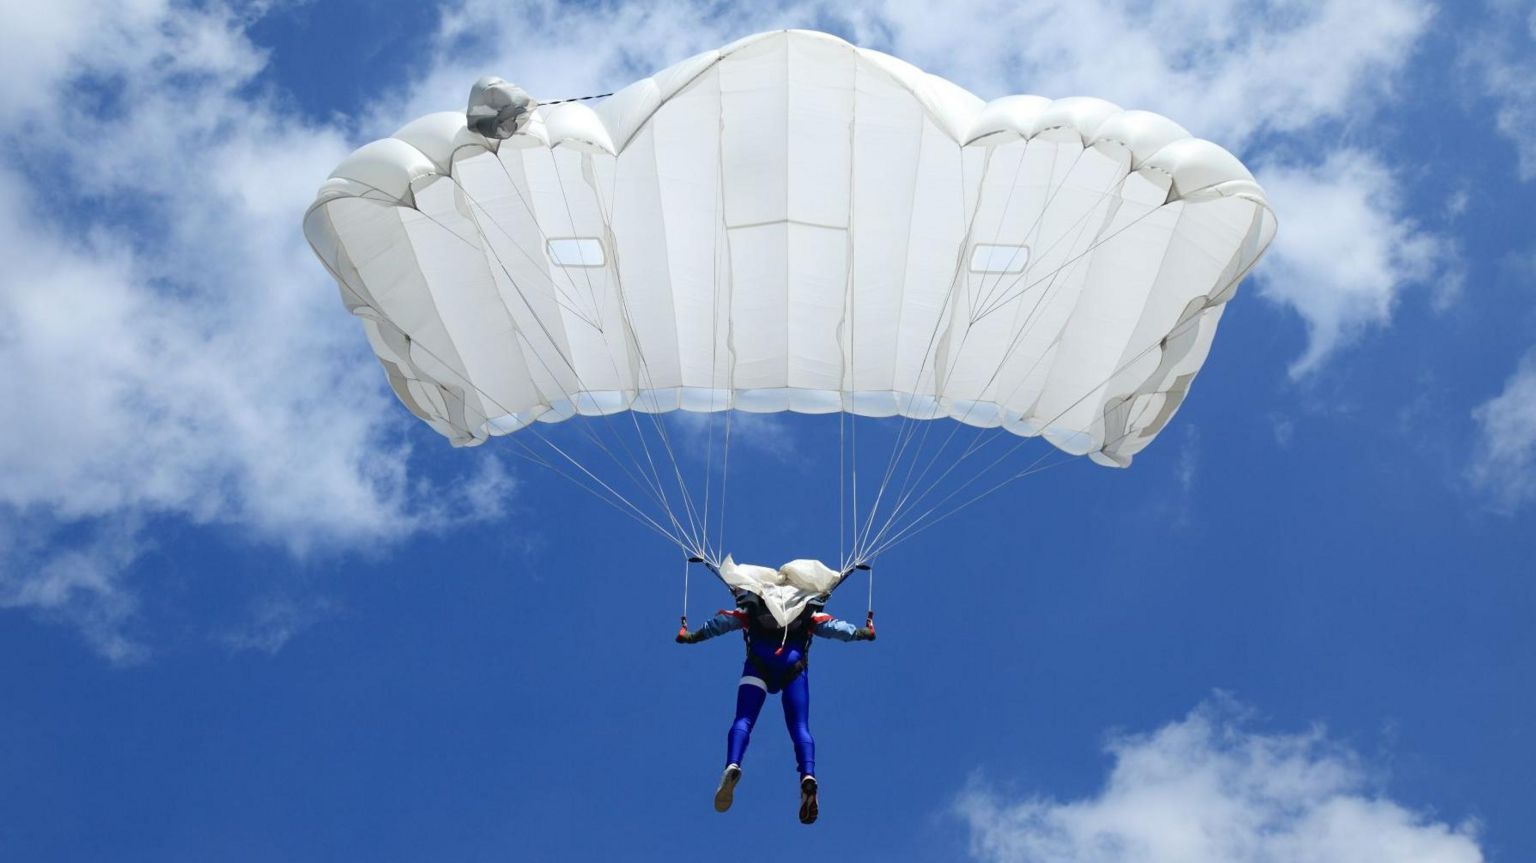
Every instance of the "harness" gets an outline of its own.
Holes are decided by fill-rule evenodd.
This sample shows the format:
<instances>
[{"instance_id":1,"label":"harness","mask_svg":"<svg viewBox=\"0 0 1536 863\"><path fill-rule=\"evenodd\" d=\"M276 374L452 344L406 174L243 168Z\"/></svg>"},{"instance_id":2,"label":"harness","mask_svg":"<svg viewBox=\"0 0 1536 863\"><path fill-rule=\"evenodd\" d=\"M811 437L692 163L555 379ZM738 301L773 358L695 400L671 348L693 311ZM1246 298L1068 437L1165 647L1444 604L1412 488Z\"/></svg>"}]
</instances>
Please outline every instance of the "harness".
<instances>
[{"instance_id":1,"label":"harness","mask_svg":"<svg viewBox=\"0 0 1536 863\"><path fill-rule=\"evenodd\" d=\"M738 600L738 609L720 611L744 622L743 635L747 663L767 685L770 692L777 692L787 686L807 670L813 626L831 619L831 615L820 613L818 605L808 605L801 614L786 627L781 629L756 594L744 593ZM757 639L780 642L775 655L781 654L793 639L801 657L786 668L773 667L753 651L752 646Z\"/></svg>"}]
</instances>

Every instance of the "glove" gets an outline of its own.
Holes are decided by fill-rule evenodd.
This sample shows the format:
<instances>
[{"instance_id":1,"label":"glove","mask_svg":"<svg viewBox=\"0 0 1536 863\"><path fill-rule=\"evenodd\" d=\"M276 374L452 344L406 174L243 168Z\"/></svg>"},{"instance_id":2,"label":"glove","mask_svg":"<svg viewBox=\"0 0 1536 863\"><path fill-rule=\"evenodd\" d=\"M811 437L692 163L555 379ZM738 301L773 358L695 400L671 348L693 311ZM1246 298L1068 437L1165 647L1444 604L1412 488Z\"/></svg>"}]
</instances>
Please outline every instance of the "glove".
<instances>
[{"instance_id":1,"label":"glove","mask_svg":"<svg viewBox=\"0 0 1536 863\"><path fill-rule=\"evenodd\" d=\"M864 627L861 627L855 630L853 640L856 641L872 641L876 640L876 632L872 623Z\"/></svg>"},{"instance_id":2,"label":"glove","mask_svg":"<svg viewBox=\"0 0 1536 863\"><path fill-rule=\"evenodd\" d=\"M697 633L689 632L685 626L679 628L674 640L680 644L691 644L696 643L702 640L701 636Z\"/></svg>"}]
</instances>

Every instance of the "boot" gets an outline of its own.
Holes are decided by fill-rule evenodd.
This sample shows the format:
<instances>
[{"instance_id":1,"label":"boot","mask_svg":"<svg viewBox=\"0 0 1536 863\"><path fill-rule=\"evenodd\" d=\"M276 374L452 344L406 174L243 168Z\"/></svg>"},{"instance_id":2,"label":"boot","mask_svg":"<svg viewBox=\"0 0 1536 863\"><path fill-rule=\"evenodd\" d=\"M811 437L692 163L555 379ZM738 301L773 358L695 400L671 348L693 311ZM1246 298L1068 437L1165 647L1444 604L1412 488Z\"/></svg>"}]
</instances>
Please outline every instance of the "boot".
<instances>
[{"instance_id":1,"label":"boot","mask_svg":"<svg viewBox=\"0 0 1536 863\"><path fill-rule=\"evenodd\" d=\"M811 824L816 821L819 813L817 794L817 782L814 776L807 775L802 777L800 784L801 798L799 813L799 821L804 824Z\"/></svg>"},{"instance_id":2,"label":"boot","mask_svg":"<svg viewBox=\"0 0 1536 863\"><path fill-rule=\"evenodd\" d=\"M721 778L714 797L714 807L717 812L727 812L733 803L734 789L741 776L741 768L735 763L726 766Z\"/></svg>"}]
</instances>

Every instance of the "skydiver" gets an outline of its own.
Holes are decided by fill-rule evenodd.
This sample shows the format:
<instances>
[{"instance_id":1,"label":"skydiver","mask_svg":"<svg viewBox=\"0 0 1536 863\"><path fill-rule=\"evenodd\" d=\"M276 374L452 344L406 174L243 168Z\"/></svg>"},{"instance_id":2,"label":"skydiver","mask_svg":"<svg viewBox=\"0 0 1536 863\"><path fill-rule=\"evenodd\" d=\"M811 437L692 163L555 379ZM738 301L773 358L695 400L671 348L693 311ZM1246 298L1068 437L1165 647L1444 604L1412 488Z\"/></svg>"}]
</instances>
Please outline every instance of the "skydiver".
<instances>
[{"instance_id":1,"label":"skydiver","mask_svg":"<svg viewBox=\"0 0 1536 863\"><path fill-rule=\"evenodd\" d=\"M735 786L741 777L741 764L753 727L768 695L780 692L786 726L795 749L801 795L799 818L805 824L814 823L818 816L817 783L815 776L814 741L808 725L809 707L808 653L813 635L841 641L875 641L876 635L872 615L861 628L823 612L827 593L811 598L787 627L781 627L757 594L746 590L736 590L736 608L721 611L693 632L681 625L675 638L678 643L694 644L733 631L742 631L746 644L746 657L738 687L735 717L727 735L727 762L714 797L715 810L725 813L732 805Z\"/></svg>"}]
</instances>

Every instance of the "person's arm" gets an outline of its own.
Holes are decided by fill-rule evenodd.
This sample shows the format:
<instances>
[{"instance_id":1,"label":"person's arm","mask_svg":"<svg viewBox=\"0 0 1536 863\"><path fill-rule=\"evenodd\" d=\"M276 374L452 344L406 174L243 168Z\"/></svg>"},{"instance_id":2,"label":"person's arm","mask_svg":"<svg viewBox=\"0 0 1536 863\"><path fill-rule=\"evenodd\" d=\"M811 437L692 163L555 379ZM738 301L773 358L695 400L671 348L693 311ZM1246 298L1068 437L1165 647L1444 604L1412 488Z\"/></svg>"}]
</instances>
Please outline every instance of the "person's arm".
<instances>
[{"instance_id":1,"label":"person's arm","mask_svg":"<svg viewBox=\"0 0 1536 863\"><path fill-rule=\"evenodd\" d=\"M731 610L718 612L715 616L691 633L684 627L680 627L675 640L679 643L697 643L729 632L738 631L743 628L745 621L745 615L738 611Z\"/></svg>"},{"instance_id":2,"label":"person's arm","mask_svg":"<svg viewBox=\"0 0 1536 863\"><path fill-rule=\"evenodd\" d=\"M868 620L866 626L857 628L850 623L825 614L815 614L812 619L813 626L812 630L813 634L820 637L843 641L874 641L876 636L872 618Z\"/></svg>"}]
</instances>

